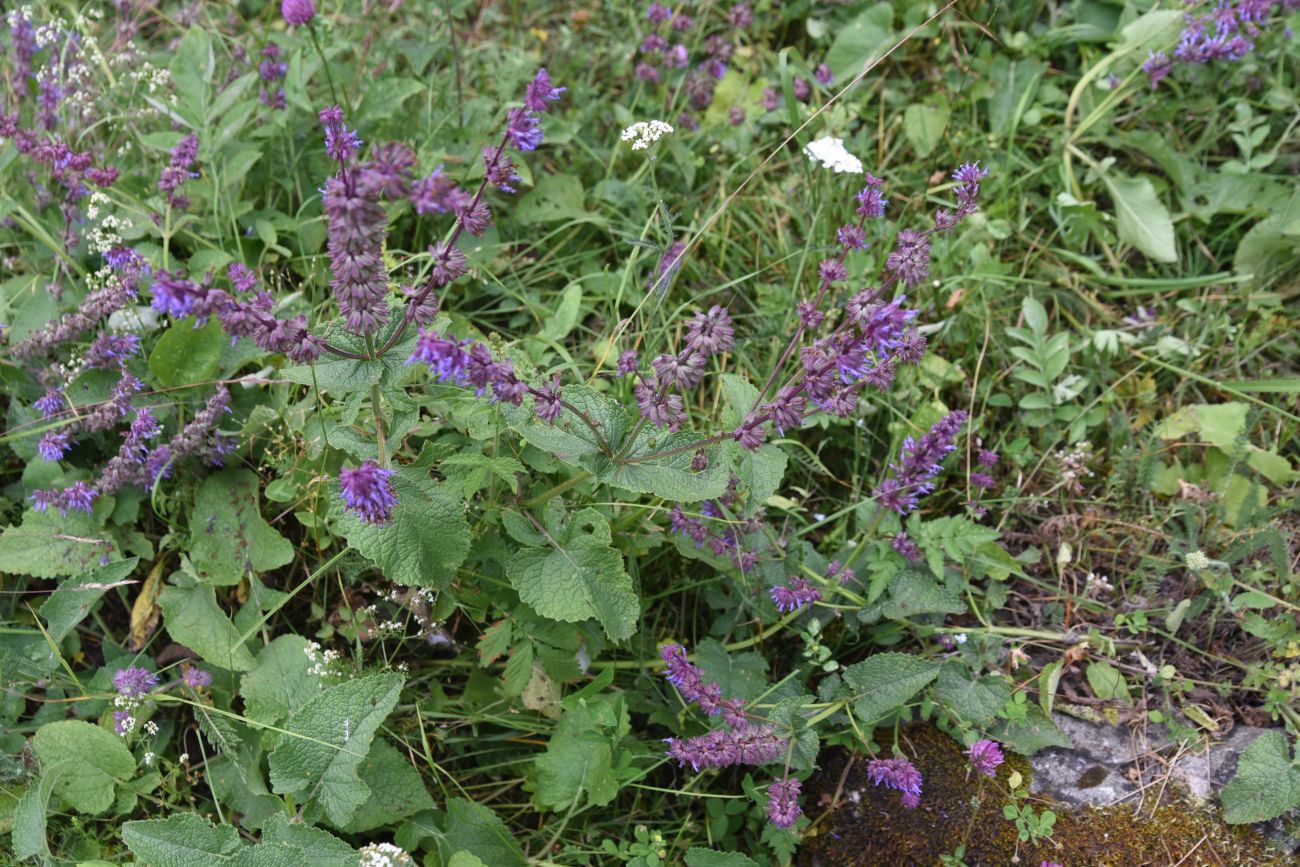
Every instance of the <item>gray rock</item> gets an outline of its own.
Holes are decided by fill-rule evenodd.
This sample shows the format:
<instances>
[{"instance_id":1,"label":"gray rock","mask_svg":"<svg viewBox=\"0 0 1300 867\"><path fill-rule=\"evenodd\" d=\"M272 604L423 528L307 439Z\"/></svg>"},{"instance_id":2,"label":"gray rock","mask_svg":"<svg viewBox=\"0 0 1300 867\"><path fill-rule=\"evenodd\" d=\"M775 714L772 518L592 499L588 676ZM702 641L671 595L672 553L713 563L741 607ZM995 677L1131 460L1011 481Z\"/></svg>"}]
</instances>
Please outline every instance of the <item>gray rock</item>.
<instances>
[{"instance_id":1,"label":"gray rock","mask_svg":"<svg viewBox=\"0 0 1300 867\"><path fill-rule=\"evenodd\" d=\"M1033 770L1033 792L1072 805L1110 806L1138 793L1138 781L1159 787L1165 774L1186 795L1197 801L1211 801L1235 773L1238 757L1264 729L1236 725L1224 738L1180 745L1172 740L1163 726L1148 726L1141 729L1095 724L1062 714L1054 714L1053 720L1074 744L1072 749L1049 748L1041 751L1030 759Z\"/></svg>"}]
</instances>

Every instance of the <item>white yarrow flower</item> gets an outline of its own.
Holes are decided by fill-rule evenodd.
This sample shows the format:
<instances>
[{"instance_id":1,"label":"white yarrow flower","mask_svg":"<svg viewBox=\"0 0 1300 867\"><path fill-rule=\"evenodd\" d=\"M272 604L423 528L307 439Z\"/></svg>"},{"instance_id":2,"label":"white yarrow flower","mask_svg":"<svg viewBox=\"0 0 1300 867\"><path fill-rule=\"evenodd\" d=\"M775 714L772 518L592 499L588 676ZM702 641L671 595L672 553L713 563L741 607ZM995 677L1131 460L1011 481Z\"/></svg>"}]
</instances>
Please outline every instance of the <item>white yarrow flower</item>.
<instances>
[{"instance_id":1,"label":"white yarrow flower","mask_svg":"<svg viewBox=\"0 0 1300 867\"><path fill-rule=\"evenodd\" d=\"M625 142L632 142L632 150L645 150L664 136L674 133L674 128L668 123L658 120L636 122L622 131L621 140Z\"/></svg>"},{"instance_id":2,"label":"white yarrow flower","mask_svg":"<svg viewBox=\"0 0 1300 867\"><path fill-rule=\"evenodd\" d=\"M401 867L414 863L410 855L401 848L389 843L372 843L367 845L360 850L360 867Z\"/></svg>"},{"instance_id":3,"label":"white yarrow flower","mask_svg":"<svg viewBox=\"0 0 1300 867\"><path fill-rule=\"evenodd\" d=\"M813 141L804 147L804 154L812 161L838 173L862 174L864 170L861 160L847 151L844 146L842 138L828 136Z\"/></svg>"}]
</instances>

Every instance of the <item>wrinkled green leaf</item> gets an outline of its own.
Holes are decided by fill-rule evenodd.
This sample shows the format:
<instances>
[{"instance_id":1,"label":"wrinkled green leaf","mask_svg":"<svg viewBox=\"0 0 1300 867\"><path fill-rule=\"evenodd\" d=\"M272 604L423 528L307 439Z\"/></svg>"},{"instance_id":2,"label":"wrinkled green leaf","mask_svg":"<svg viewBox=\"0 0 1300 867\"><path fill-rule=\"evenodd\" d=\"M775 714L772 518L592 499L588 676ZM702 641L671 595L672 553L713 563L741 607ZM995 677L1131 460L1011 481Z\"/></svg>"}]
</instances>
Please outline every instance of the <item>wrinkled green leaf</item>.
<instances>
[{"instance_id":1,"label":"wrinkled green leaf","mask_svg":"<svg viewBox=\"0 0 1300 867\"><path fill-rule=\"evenodd\" d=\"M398 675L368 675L344 682L327 690L307 703L285 723L286 733L269 756L270 781L276 794L307 792L306 796L318 799L330 821L337 825L345 824L370 795L370 789L358 776L358 769L368 754L375 732L396 705L404 680Z\"/></svg>"},{"instance_id":2,"label":"wrinkled green leaf","mask_svg":"<svg viewBox=\"0 0 1300 867\"><path fill-rule=\"evenodd\" d=\"M1233 824L1241 824L1268 821L1295 807L1300 806L1300 768L1293 764L1291 747L1285 734L1278 730L1269 730L1258 736L1240 756L1236 774L1220 794L1226 822Z\"/></svg>"},{"instance_id":3,"label":"wrinkled green leaf","mask_svg":"<svg viewBox=\"0 0 1300 867\"><path fill-rule=\"evenodd\" d=\"M938 676L939 665L908 654L888 652L876 654L845 669L842 676L851 693L854 713L862 726L874 723L901 707Z\"/></svg>"},{"instance_id":4,"label":"wrinkled green leaf","mask_svg":"<svg viewBox=\"0 0 1300 867\"><path fill-rule=\"evenodd\" d=\"M200 585L191 587L166 587L159 596L158 605L162 609L165 627L174 640L197 652L204 660L214 665L234 671L251 671L256 664L252 653L246 645L240 643L240 636L228 617L218 604L212 587Z\"/></svg>"},{"instance_id":5,"label":"wrinkled green leaf","mask_svg":"<svg viewBox=\"0 0 1300 867\"><path fill-rule=\"evenodd\" d=\"M241 469L229 469L205 478L196 496L190 518L190 558L198 576L207 583L218 586L237 584L246 573L267 571L290 563L294 557L293 546L261 517L259 501L259 479L253 472Z\"/></svg>"},{"instance_id":6,"label":"wrinkled green leaf","mask_svg":"<svg viewBox=\"0 0 1300 867\"><path fill-rule=\"evenodd\" d=\"M63 801L78 812L93 814L107 810L113 803L116 783L135 776L136 762L120 737L98 726L79 720L63 720L45 724L38 729L33 739L33 748L43 765L51 766L64 760L72 759L74 763L65 768L55 784L54 791Z\"/></svg>"}]
</instances>

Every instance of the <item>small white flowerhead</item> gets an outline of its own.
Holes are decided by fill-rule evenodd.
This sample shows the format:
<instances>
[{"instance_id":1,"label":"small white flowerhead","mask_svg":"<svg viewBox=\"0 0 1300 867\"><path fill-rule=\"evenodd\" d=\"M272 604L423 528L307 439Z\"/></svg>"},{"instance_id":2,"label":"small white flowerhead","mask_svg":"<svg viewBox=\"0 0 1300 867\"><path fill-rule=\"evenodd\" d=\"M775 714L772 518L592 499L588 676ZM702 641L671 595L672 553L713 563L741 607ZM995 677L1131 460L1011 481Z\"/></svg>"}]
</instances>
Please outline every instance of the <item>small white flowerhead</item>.
<instances>
[{"instance_id":1,"label":"small white flowerhead","mask_svg":"<svg viewBox=\"0 0 1300 867\"><path fill-rule=\"evenodd\" d=\"M1188 569L1194 571L1202 571L1208 569L1210 565L1210 560L1201 550L1189 552L1185 555L1185 564Z\"/></svg>"},{"instance_id":2,"label":"small white flowerhead","mask_svg":"<svg viewBox=\"0 0 1300 867\"><path fill-rule=\"evenodd\" d=\"M403 867L414 863L409 854L399 847L389 843L372 843L363 847L360 851L359 867Z\"/></svg>"},{"instance_id":3,"label":"small white flowerhead","mask_svg":"<svg viewBox=\"0 0 1300 867\"><path fill-rule=\"evenodd\" d=\"M632 142L632 150L645 150L665 136L673 133L674 129L669 123L658 120L636 122L622 131L621 140L625 142Z\"/></svg>"},{"instance_id":4,"label":"small white flowerhead","mask_svg":"<svg viewBox=\"0 0 1300 867\"><path fill-rule=\"evenodd\" d=\"M842 139L828 136L809 143L803 150L804 154L814 163L839 173L863 174L864 170L861 160L846 150Z\"/></svg>"}]
</instances>

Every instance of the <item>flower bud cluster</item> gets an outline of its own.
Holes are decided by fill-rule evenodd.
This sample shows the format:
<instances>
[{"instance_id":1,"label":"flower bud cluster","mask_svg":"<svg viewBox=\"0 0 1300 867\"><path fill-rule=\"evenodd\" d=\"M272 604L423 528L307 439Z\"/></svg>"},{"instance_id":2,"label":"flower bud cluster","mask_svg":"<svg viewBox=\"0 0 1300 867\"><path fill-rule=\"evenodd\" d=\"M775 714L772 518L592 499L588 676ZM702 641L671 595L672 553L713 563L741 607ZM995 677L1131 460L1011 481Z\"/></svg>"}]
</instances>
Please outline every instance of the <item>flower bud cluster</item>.
<instances>
[{"instance_id":1,"label":"flower bud cluster","mask_svg":"<svg viewBox=\"0 0 1300 867\"><path fill-rule=\"evenodd\" d=\"M667 5L654 1L646 7L646 17L649 27L639 45L634 73L636 79L649 85L660 85L677 69L685 70L676 78L677 93L683 97L693 111L703 111L713 104L717 82L724 77L737 47L754 21L753 9L746 3L736 3L726 10L724 19L699 45L698 64L691 70L691 53L687 43L691 31L697 29L695 20L680 10L676 13ZM698 129L699 123L691 112L683 111L676 120L678 125L687 130ZM743 123L744 109L740 106L733 106L732 125ZM672 96L667 104L675 104L680 101ZM739 110L739 120L734 114Z\"/></svg>"},{"instance_id":2,"label":"flower bud cluster","mask_svg":"<svg viewBox=\"0 0 1300 867\"><path fill-rule=\"evenodd\" d=\"M1141 67L1153 90L1179 65L1207 65L1212 63L1239 61L1255 49L1258 40L1271 28L1283 27L1286 37L1290 38L1289 29L1284 27L1286 15L1300 8L1300 3L1295 0L1219 0L1214 5L1206 4L1199 8L1209 10L1203 15L1196 16L1189 12L1184 14L1186 24L1172 57L1161 51L1148 51L1148 57Z\"/></svg>"}]
</instances>

